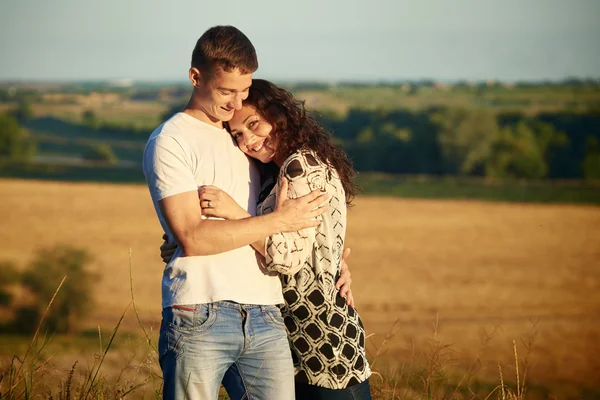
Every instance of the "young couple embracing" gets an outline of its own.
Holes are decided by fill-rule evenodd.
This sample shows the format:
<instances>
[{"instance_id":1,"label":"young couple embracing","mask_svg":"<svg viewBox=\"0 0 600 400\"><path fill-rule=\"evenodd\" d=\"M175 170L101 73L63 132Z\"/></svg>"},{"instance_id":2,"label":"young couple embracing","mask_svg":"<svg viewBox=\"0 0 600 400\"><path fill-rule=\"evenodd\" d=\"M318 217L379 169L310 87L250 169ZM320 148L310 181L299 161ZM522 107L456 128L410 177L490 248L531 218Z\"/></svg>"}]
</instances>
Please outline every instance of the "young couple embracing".
<instances>
[{"instance_id":1,"label":"young couple embracing","mask_svg":"<svg viewBox=\"0 0 600 400\"><path fill-rule=\"evenodd\" d=\"M251 78L259 65L254 47L244 34L232 26L216 26L203 33L193 50L189 78L194 90L185 108L158 127L150 136L144 152L143 169L155 209L165 234L161 255L167 264L162 276L162 319L159 341L159 360L164 376L164 399L216 399L222 382L231 399L371 399L368 379L371 373L365 354L365 330L353 302L344 248L347 208L356 192L352 180L355 173L344 151L289 92L268 81Z\"/></svg>"}]
</instances>

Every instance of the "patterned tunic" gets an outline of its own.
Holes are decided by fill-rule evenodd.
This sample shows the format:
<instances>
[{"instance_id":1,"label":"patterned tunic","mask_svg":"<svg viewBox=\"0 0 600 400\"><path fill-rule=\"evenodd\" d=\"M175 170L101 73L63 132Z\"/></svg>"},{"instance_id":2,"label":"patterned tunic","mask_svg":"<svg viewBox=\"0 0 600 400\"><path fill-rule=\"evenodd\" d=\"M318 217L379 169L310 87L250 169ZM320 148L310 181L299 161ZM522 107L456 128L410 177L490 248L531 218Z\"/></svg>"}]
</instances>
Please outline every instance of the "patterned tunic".
<instances>
[{"instance_id":1,"label":"patterned tunic","mask_svg":"<svg viewBox=\"0 0 600 400\"><path fill-rule=\"evenodd\" d=\"M289 181L289 198L296 198L316 189L329 193L329 210L321 216L322 223L317 227L291 233L279 233L268 238L266 244L266 269L280 273L286 303L282 311L290 342L297 381L332 389L342 389L362 382L368 378L371 372L365 354L365 330L356 310L348 306L335 288L335 283L338 279L346 228L346 206L344 189L336 171L319 160L310 151L299 151L290 156L281 167L278 178L285 176ZM258 214L262 215L274 211L279 185L276 185L258 208Z\"/></svg>"}]
</instances>

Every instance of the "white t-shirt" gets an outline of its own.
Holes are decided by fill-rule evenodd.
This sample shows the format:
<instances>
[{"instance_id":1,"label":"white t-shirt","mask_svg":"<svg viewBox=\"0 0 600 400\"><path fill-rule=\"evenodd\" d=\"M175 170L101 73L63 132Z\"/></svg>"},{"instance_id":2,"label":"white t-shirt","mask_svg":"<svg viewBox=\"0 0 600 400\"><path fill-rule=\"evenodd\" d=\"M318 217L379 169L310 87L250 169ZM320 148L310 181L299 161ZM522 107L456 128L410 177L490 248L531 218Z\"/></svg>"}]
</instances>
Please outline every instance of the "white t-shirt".
<instances>
[{"instance_id":1,"label":"white t-shirt","mask_svg":"<svg viewBox=\"0 0 600 400\"><path fill-rule=\"evenodd\" d=\"M190 191L197 191L201 185L213 185L225 191L252 215L255 215L260 183L258 169L237 147L234 141L226 130L212 126L184 113L177 113L152 133L145 148L143 160L143 169L157 215L163 229L173 241L173 236L164 220L157 202L170 196ZM276 274L269 275L259 268L254 249L250 245L216 255L183 257L179 248L164 270L162 282L162 307L208 303L227 300L245 304L271 305L283 303L281 283Z\"/></svg>"}]
</instances>

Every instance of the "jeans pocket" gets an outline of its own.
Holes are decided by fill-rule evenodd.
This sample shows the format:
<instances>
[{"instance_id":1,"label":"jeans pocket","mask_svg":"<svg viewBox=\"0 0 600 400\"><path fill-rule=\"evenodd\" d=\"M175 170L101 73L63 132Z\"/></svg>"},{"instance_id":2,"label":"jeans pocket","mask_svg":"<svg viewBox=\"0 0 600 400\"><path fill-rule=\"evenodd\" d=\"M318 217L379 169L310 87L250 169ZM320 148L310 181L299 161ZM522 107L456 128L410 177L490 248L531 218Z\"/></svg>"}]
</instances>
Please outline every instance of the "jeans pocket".
<instances>
[{"instance_id":1,"label":"jeans pocket","mask_svg":"<svg viewBox=\"0 0 600 400\"><path fill-rule=\"evenodd\" d=\"M163 310L163 319L169 328L181 333L193 333L202 332L209 329L214 323L216 319L216 309L213 308L211 304L197 304L199 305L186 306L186 309L176 308L170 307Z\"/></svg>"},{"instance_id":2,"label":"jeans pocket","mask_svg":"<svg viewBox=\"0 0 600 400\"><path fill-rule=\"evenodd\" d=\"M285 326L283 318L280 310L277 306L273 306L269 305L270 306L262 306L262 315L264 320L267 325L276 328L281 328Z\"/></svg>"},{"instance_id":3,"label":"jeans pocket","mask_svg":"<svg viewBox=\"0 0 600 400\"><path fill-rule=\"evenodd\" d=\"M185 352L186 347L185 344L190 335L184 332L180 332L165 324L165 328L159 339L159 364L164 373L165 369L170 369L174 368L174 362L182 356Z\"/></svg>"},{"instance_id":4,"label":"jeans pocket","mask_svg":"<svg viewBox=\"0 0 600 400\"><path fill-rule=\"evenodd\" d=\"M184 346L187 335L183 332L180 332L176 330L167 322L163 319L161 323L158 345L158 354L159 364L164 374L166 370L171 370L174 366L174 362L186 351Z\"/></svg>"}]
</instances>

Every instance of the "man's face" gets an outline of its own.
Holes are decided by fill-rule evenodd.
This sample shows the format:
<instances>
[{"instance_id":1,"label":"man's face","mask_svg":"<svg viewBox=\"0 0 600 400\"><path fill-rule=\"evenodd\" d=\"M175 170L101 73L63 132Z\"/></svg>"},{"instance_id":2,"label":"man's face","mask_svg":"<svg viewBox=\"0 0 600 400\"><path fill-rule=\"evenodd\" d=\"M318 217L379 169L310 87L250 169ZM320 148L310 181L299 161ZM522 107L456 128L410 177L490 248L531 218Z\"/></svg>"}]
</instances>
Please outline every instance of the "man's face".
<instances>
[{"instance_id":1,"label":"man's face","mask_svg":"<svg viewBox=\"0 0 600 400\"><path fill-rule=\"evenodd\" d=\"M228 121L233 117L234 111L242 108L242 101L248 97L248 92L252 82L252 74L241 74L238 69L228 72L224 71L221 67L216 67L211 74L203 74L197 71L197 77L195 82L193 76L195 68L190 69L190 76L194 85L195 96L197 100L197 104L213 123L224 121Z\"/></svg>"}]
</instances>

